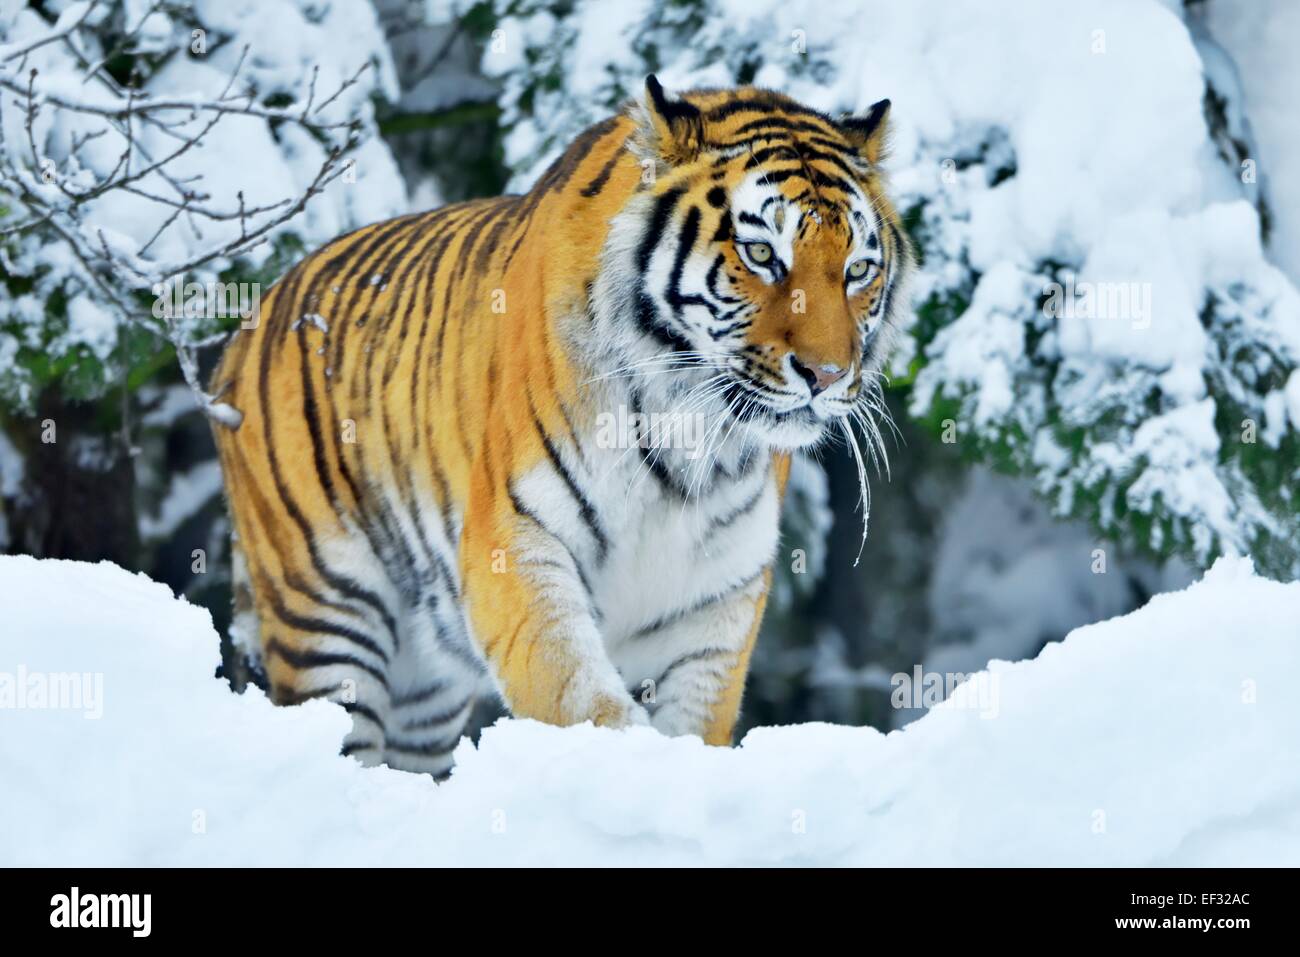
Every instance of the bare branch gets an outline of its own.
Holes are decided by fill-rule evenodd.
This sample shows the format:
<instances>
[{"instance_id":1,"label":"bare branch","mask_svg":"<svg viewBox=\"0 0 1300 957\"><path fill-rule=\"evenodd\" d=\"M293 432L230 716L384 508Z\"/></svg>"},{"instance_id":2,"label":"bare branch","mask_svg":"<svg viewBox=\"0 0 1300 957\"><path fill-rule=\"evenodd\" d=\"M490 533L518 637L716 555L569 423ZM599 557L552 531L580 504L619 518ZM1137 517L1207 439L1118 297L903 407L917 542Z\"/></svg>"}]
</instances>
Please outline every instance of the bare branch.
<instances>
[{"instance_id":1,"label":"bare branch","mask_svg":"<svg viewBox=\"0 0 1300 957\"><path fill-rule=\"evenodd\" d=\"M328 106L344 92L359 81L360 77L371 67L371 63L368 61L361 65L353 75L344 81L334 93L317 107L315 112L318 113ZM337 128L338 124L335 124L328 128ZM349 122L341 125L351 125Z\"/></svg>"},{"instance_id":2,"label":"bare branch","mask_svg":"<svg viewBox=\"0 0 1300 957\"><path fill-rule=\"evenodd\" d=\"M222 269L269 241L346 170L343 159L357 144L355 120L325 121L323 111L359 82L372 63L364 63L326 98L318 100L319 68L313 68L304 100L279 109L259 104L255 89L237 89L250 48L244 46L219 96L155 96L140 88L138 77L120 83L104 69L108 62L135 49L146 20L167 6L166 0L156 0L94 61L84 51L97 49L84 33L100 0L95 0L22 46L0 47L0 112L10 103L23 111L24 143L19 151L5 146L0 122L0 190L17 218L0 230L0 241L39 235L42 242L65 246L74 264L68 279L125 323L140 324L172 345L182 375L204 413L228 427L238 428L241 414L202 388L197 352L225 341L226 335L193 327L168 311L160 318L142 305L141 290L196 271ZM297 194L250 206L242 189L233 197L216 197L202 185L202 174L187 175L178 163L232 115L299 127L324 143L326 154L310 183ZM114 193L126 193L157 213L157 224L143 244L124 243L107 223L96 225L93 202ZM33 50L61 43L88 87L84 96L48 82L26 63ZM180 262L158 259L159 240L185 223L194 235ZM65 142L41 140L46 126L38 121L45 110L57 112L72 132ZM102 143L112 133L121 148L106 174ZM237 223L237 233L227 226L205 243L200 223ZM93 184L83 180L91 169L100 170ZM99 140L98 157L87 146ZM10 259L0 246L0 259Z\"/></svg>"},{"instance_id":3,"label":"bare branch","mask_svg":"<svg viewBox=\"0 0 1300 957\"><path fill-rule=\"evenodd\" d=\"M140 96L123 104L108 106L47 92L42 97L43 101L63 110L106 118L120 120L135 115L151 115L162 112L184 112L196 116L202 112L223 115L244 115L272 121L285 121L296 122L312 130L323 131L346 129L350 124L350 120L331 123L302 120L298 111L291 108L270 108L248 101L248 97L227 97L219 99L206 99L197 94L192 97L165 97L159 98ZM316 109L317 113L335 99L369 67L368 62L352 77L345 81L333 95ZM21 94L26 92L23 86L7 75L0 73L0 87Z\"/></svg>"}]
</instances>

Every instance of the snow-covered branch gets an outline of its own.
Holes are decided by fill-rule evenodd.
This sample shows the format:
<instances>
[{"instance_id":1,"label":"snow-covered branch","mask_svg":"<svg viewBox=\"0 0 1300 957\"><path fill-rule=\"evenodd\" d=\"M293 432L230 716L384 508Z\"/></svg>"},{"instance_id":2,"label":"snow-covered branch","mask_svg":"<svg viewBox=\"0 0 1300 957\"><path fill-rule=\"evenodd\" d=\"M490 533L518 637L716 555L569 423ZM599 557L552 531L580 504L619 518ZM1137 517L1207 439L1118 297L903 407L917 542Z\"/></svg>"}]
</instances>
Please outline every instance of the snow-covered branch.
<instances>
[{"instance_id":1,"label":"snow-covered branch","mask_svg":"<svg viewBox=\"0 0 1300 957\"><path fill-rule=\"evenodd\" d=\"M148 304L162 285L261 269L284 237L312 246L353 225L400 211L402 187L374 189L371 204L337 192L332 201L319 199L341 177L355 184L361 159L382 177L393 173L391 158L375 138L372 98L396 93L384 39L371 11L341 6L303 23L304 38L315 42L321 62L304 70L301 59L281 55L254 17L203 23L189 6L156 2L138 12L90 0L68 6L55 23L28 9L0 25L0 83L0 278L34 279L37 302L25 304L21 320L67 303L68 323L97 311L110 315L114 327L143 326L174 347L182 373L204 412L230 425L238 416L202 389L195 350L220 342L218 316L162 315ZM8 317L0 309L0 340Z\"/></svg>"}]
</instances>

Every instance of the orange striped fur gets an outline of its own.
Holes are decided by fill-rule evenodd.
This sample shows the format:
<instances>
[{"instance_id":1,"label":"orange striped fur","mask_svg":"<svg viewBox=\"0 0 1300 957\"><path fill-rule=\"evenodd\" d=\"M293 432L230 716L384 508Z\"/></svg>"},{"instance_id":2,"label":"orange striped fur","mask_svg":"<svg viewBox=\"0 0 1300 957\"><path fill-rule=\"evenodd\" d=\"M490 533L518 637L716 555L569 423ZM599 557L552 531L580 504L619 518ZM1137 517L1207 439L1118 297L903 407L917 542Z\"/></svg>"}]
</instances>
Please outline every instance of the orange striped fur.
<instances>
[{"instance_id":1,"label":"orange striped fur","mask_svg":"<svg viewBox=\"0 0 1300 957\"><path fill-rule=\"evenodd\" d=\"M792 451L870 421L875 379L889 341L889 315L910 256L879 172L887 102L860 118L836 121L772 92L749 88L668 96L651 77L644 102L585 131L525 195L472 201L365 227L335 241L297 264L263 299L260 323L231 342L211 386L245 416L239 429L215 428L236 538L236 640L262 667L276 702L327 696L352 711L355 725L344 750L365 760L442 774L476 695L496 689L514 715L556 723L652 724L669 733L697 733L716 744L730 742L776 552L777 513ZM658 411L703 417L695 447L602 441L612 418Z\"/></svg>"}]
</instances>

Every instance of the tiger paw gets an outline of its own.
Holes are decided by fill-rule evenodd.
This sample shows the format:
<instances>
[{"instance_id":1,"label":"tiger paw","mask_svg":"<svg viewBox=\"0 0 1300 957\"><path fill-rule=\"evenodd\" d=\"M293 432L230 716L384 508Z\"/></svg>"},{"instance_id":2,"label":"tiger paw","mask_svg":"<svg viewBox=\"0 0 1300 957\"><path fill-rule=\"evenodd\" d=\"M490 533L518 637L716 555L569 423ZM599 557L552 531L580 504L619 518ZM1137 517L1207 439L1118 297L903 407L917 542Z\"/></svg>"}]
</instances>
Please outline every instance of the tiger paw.
<instances>
[{"instance_id":1,"label":"tiger paw","mask_svg":"<svg viewBox=\"0 0 1300 957\"><path fill-rule=\"evenodd\" d=\"M589 721L599 727L621 728L650 723L649 712L631 697L617 671L610 666L602 666L594 662L581 664L565 683L565 688L558 712L552 720L560 724L579 724Z\"/></svg>"},{"instance_id":2,"label":"tiger paw","mask_svg":"<svg viewBox=\"0 0 1300 957\"><path fill-rule=\"evenodd\" d=\"M598 693L592 697L585 720L589 720L596 726L619 729L636 725L649 726L651 722L649 715L645 708L631 699L626 693L619 695L607 693Z\"/></svg>"}]
</instances>

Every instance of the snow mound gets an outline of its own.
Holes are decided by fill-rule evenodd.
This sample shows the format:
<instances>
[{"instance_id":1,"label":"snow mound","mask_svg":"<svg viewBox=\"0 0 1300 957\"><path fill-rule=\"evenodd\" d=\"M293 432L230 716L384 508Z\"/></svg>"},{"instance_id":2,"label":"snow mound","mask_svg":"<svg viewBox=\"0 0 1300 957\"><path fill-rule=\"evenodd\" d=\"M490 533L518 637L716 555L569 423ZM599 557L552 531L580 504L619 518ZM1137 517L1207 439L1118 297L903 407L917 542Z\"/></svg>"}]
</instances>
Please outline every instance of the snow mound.
<instances>
[{"instance_id":1,"label":"snow mound","mask_svg":"<svg viewBox=\"0 0 1300 957\"><path fill-rule=\"evenodd\" d=\"M526 721L503 721L457 751L458 767L446 785L388 769L365 769L336 753L349 719L325 701L278 710L256 691L237 697L214 675L218 643L207 612L174 598L166 587L111 565L43 561L0 556L0 865L705 864L1300 865L1300 699L1289 685L1300 664L1300 583L1282 585L1257 577L1246 559L1223 559L1192 588L1156 598L1136 613L1076 630L1029 662L994 662L921 719L897 732L816 724L755 730L735 749L707 748L698 739L665 738L650 730L561 729Z\"/></svg>"}]
</instances>

